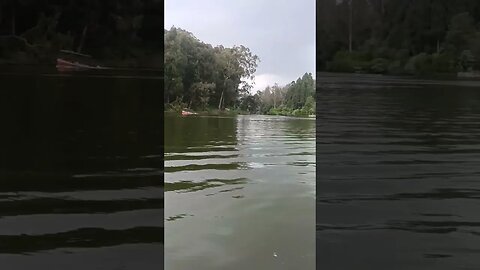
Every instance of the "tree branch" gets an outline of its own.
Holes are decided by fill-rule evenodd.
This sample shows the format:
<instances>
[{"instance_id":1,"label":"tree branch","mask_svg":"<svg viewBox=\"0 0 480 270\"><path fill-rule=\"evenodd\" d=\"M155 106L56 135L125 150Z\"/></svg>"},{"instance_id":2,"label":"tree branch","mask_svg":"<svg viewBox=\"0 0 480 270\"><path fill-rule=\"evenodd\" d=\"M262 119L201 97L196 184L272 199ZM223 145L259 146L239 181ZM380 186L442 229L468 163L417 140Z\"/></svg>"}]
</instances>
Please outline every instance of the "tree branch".
<instances>
[{"instance_id":1,"label":"tree branch","mask_svg":"<svg viewBox=\"0 0 480 270\"><path fill-rule=\"evenodd\" d=\"M16 35L0 35L0 38L6 39L11 38L16 39L22 41L23 41L26 46L32 48L37 47L41 47L41 45L37 44L32 44L28 42L28 40L20 36Z\"/></svg>"}]
</instances>

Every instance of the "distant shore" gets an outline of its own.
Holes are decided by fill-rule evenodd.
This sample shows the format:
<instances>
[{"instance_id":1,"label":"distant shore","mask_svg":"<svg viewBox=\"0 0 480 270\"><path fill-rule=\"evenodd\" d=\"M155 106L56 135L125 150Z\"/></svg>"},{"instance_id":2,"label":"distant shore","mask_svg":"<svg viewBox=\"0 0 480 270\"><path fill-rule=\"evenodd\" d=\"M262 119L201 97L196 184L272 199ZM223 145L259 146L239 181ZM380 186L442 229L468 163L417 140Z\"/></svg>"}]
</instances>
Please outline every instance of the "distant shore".
<instances>
[{"instance_id":1,"label":"distant shore","mask_svg":"<svg viewBox=\"0 0 480 270\"><path fill-rule=\"evenodd\" d=\"M258 115L279 116L293 117L308 118L313 118L316 116L314 115L308 115L278 114L268 114L254 113L250 113L245 111L237 110L223 110L214 109L210 110L207 110L195 111L196 114L200 116L227 116L248 115ZM164 113L167 114L181 114L181 110L165 109Z\"/></svg>"},{"instance_id":2,"label":"distant shore","mask_svg":"<svg viewBox=\"0 0 480 270\"><path fill-rule=\"evenodd\" d=\"M380 73L357 72L336 72L330 71L322 70L317 72L317 76L324 74L328 74L342 76L342 75L347 76L365 76L377 78L386 78L390 77L395 78L406 78L417 79L440 80L470 80L475 81L480 80L480 72L478 71L469 72L447 73L439 73L417 74L392 74L386 73L378 74Z\"/></svg>"}]
</instances>

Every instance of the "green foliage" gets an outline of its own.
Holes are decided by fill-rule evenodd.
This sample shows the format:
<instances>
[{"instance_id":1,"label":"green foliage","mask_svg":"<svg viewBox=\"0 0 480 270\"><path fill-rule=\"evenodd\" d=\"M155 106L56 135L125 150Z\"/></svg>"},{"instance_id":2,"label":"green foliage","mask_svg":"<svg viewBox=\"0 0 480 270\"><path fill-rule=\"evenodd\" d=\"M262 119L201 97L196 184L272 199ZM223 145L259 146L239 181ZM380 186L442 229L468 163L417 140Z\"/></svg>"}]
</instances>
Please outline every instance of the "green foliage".
<instances>
[{"instance_id":1,"label":"green foliage","mask_svg":"<svg viewBox=\"0 0 480 270\"><path fill-rule=\"evenodd\" d=\"M449 29L446 35L446 43L450 50L458 52L467 49L471 38L476 31L475 26L475 22L468 12L462 12L464 13L457 14L452 17Z\"/></svg>"},{"instance_id":2,"label":"green foliage","mask_svg":"<svg viewBox=\"0 0 480 270\"><path fill-rule=\"evenodd\" d=\"M0 3L0 58L9 63L52 64L58 55L59 49L71 50L91 55L105 65L161 68L163 63L157 57L163 53L161 44L162 18L163 4L157 0L146 0L124 1L108 0L96 1L92 0L76 1L42 1L26 0L16 1L8 0Z\"/></svg>"},{"instance_id":3,"label":"green foliage","mask_svg":"<svg viewBox=\"0 0 480 270\"><path fill-rule=\"evenodd\" d=\"M256 95L250 95L248 94L243 96L240 100L240 104L239 109L244 112L247 112L251 114L260 113L261 109L260 103L260 99L259 95L255 94Z\"/></svg>"},{"instance_id":4,"label":"green foliage","mask_svg":"<svg viewBox=\"0 0 480 270\"><path fill-rule=\"evenodd\" d=\"M292 82L288 87L285 95L285 99L284 103L285 103L287 107L294 109L299 109L303 107L306 102L308 97L313 95L315 87L315 83L311 73L306 73L300 78L298 78L296 82Z\"/></svg>"},{"instance_id":5,"label":"green foliage","mask_svg":"<svg viewBox=\"0 0 480 270\"><path fill-rule=\"evenodd\" d=\"M404 68L406 72L413 75L414 74L423 74L427 73L432 70L432 56L425 53L421 53L419 54L414 56L409 59Z\"/></svg>"},{"instance_id":6,"label":"green foliage","mask_svg":"<svg viewBox=\"0 0 480 270\"><path fill-rule=\"evenodd\" d=\"M401 74L404 72L403 67L404 66L401 60L396 60L392 62L388 65L387 73L397 75Z\"/></svg>"},{"instance_id":7,"label":"green foliage","mask_svg":"<svg viewBox=\"0 0 480 270\"><path fill-rule=\"evenodd\" d=\"M459 70L480 69L480 30L480 1L474 0L450 1L438 0L430 1L381 0L367 1L362 0L352 1L353 17L351 23L348 15L351 1L323 0L317 4L317 54L318 64L317 69L338 72L359 72L401 74L453 73ZM352 28L353 50L348 52L350 23Z\"/></svg>"},{"instance_id":8,"label":"green foliage","mask_svg":"<svg viewBox=\"0 0 480 270\"><path fill-rule=\"evenodd\" d=\"M350 56L348 52L341 51L336 53L332 61L327 63L327 69L328 71L337 72L354 72L355 70L354 65L355 67L355 62Z\"/></svg>"},{"instance_id":9,"label":"green foliage","mask_svg":"<svg viewBox=\"0 0 480 270\"><path fill-rule=\"evenodd\" d=\"M191 33L179 28L173 28L164 31L165 57L165 102L168 103L179 98L191 108L204 110L209 107L218 107L219 111L227 107L238 107L241 97L247 93L251 88L249 81L252 80L259 60L258 56L254 55L247 47L241 45L228 48L221 46L214 47L199 40Z\"/></svg>"},{"instance_id":10,"label":"green foliage","mask_svg":"<svg viewBox=\"0 0 480 270\"><path fill-rule=\"evenodd\" d=\"M181 97L178 97L176 100L168 104L168 106L171 111L180 112L185 108L187 107L187 104L183 102Z\"/></svg>"},{"instance_id":11,"label":"green foliage","mask_svg":"<svg viewBox=\"0 0 480 270\"><path fill-rule=\"evenodd\" d=\"M388 69L389 62L387 59L383 58L377 58L371 61L369 70L373 73L386 73L386 72Z\"/></svg>"},{"instance_id":12,"label":"green foliage","mask_svg":"<svg viewBox=\"0 0 480 270\"><path fill-rule=\"evenodd\" d=\"M473 55L475 60L476 60L473 64L475 69L480 69L480 61L477 60L480 59L480 31L478 32L477 32L470 38L469 45L470 45L469 48Z\"/></svg>"},{"instance_id":13,"label":"green foliage","mask_svg":"<svg viewBox=\"0 0 480 270\"><path fill-rule=\"evenodd\" d=\"M433 54L432 57L432 66L435 72L442 73L452 73L457 71L457 69L455 65L456 61L455 57L451 54L447 53L441 53L437 54Z\"/></svg>"},{"instance_id":14,"label":"green foliage","mask_svg":"<svg viewBox=\"0 0 480 270\"><path fill-rule=\"evenodd\" d=\"M308 96L304 105L302 109L306 114L311 115L315 114L316 110L316 102L314 97L312 96Z\"/></svg>"},{"instance_id":15,"label":"green foliage","mask_svg":"<svg viewBox=\"0 0 480 270\"><path fill-rule=\"evenodd\" d=\"M369 52L358 52L338 51L335 55L332 61L327 64L327 70L335 72L355 72L364 71L368 69L369 63Z\"/></svg>"},{"instance_id":16,"label":"green foliage","mask_svg":"<svg viewBox=\"0 0 480 270\"><path fill-rule=\"evenodd\" d=\"M466 50L462 51L459 57L459 64L462 71L472 71L473 67L475 63L476 62L475 57L473 54L470 50Z\"/></svg>"},{"instance_id":17,"label":"green foliage","mask_svg":"<svg viewBox=\"0 0 480 270\"><path fill-rule=\"evenodd\" d=\"M302 77L284 87L280 87L276 85L272 87L269 86L263 91L258 94L259 98L259 112L265 114L292 116L306 116L314 114L316 110L315 97L315 82L311 73L305 73Z\"/></svg>"},{"instance_id":18,"label":"green foliage","mask_svg":"<svg viewBox=\"0 0 480 270\"><path fill-rule=\"evenodd\" d=\"M200 108L204 111L208 106L210 97L210 93L214 91L216 86L215 83L213 83L195 82L197 83L193 83L191 87L190 86L191 98L189 107L195 107Z\"/></svg>"}]
</instances>

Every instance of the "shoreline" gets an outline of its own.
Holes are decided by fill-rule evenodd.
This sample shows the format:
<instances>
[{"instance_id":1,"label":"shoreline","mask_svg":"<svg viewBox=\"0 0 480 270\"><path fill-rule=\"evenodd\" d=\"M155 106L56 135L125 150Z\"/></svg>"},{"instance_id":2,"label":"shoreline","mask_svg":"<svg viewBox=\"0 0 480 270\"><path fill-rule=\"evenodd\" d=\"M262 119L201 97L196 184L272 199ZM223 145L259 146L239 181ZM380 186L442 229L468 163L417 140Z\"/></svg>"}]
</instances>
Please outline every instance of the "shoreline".
<instances>
[{"instance_id":1,"label":"shoreline","mask_svg":"<svg viewBox=\"0 0 480 270\"><path fill-rule=\"evenodd\" d=\"M321 70L316 72L317 76L320 74L330 74L340 76L344 75L347 76L356 76L361 77L361 76L377 78L389 78L387 77L396 78L414 79L425 80L438 80L461 81L480 81L480 76L480 71L473 72L476 74L479 74L478 76L464 76L465 73L470 74L469 72L449 73L436 73L419 75L405 74L391 74L387 73L383 74L375 73L370 73L364 72L366 73L352 72L337 72L331 71Z\"/></svg>"},{"instance_id":2,"label":"shoreline","mask_svg":"<svg viewBox=\"0 0 480 270\"><path fill-rule=\"evenodd\" d=\"M214 111L194 111L198 114L196 115L192 115L193 117L198 116L222 116L231 117L241 115L253 115L272 116L279 116L297 118L304 118L315 119L317 115L294 115L272 114L255 114L243 112L233 111L220 111L216 110ZM173 110L164 110L164 114L172 114L178 115L182 112L174 110ZM187 117L192 117L190 116L184 116Z\"/></svg>"}]
</instances>

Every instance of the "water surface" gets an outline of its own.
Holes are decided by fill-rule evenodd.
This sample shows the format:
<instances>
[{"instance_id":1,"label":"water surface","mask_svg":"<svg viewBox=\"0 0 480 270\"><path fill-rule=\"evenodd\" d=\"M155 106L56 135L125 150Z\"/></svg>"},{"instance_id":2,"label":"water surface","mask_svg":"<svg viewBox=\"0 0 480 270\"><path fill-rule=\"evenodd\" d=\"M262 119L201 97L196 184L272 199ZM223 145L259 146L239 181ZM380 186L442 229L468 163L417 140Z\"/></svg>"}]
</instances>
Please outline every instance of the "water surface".
<instances>
[{"instance_id":1,"label":"water surface","mask_svg":"<svg viewBox=\"0 0 480 270\"><path fill-rule=\"evenodd\" d=\"M318 78L317 105L317 266L322 269L480 269L480 178L480 82L464 81L437 81L397 78L382 76L365 76L320 74Z\"/></svg>"},{"instance_id":2,"label":"water surface","mask_svg":"<svg viewBox=\"0 0 480 270\"><path fill-rule=\"evenodd\" d=\"M9 270L38 269L106 269L156 269L163 264L163 148L162 117L161 84L160 77L148 76L89 73L58 74L55 70L34 69L26 73L18 70L0 73L1 88L0 97L0 199L0 268Z\"/></svg>"},{"instance_id":3,"label":"water surface","mask_svg":"<svg viewBox=\"0 0 480 270\"><path fill-rule=\"evenodd\" d=\"M314 215L315 211L315 122L311 119L265 116L209 117L189 117L167 116L165 122L165 204L165 260L166 269L172 270L195 269L204 270L227 269L315 269Z\"/></svg>"}]
</instances>

